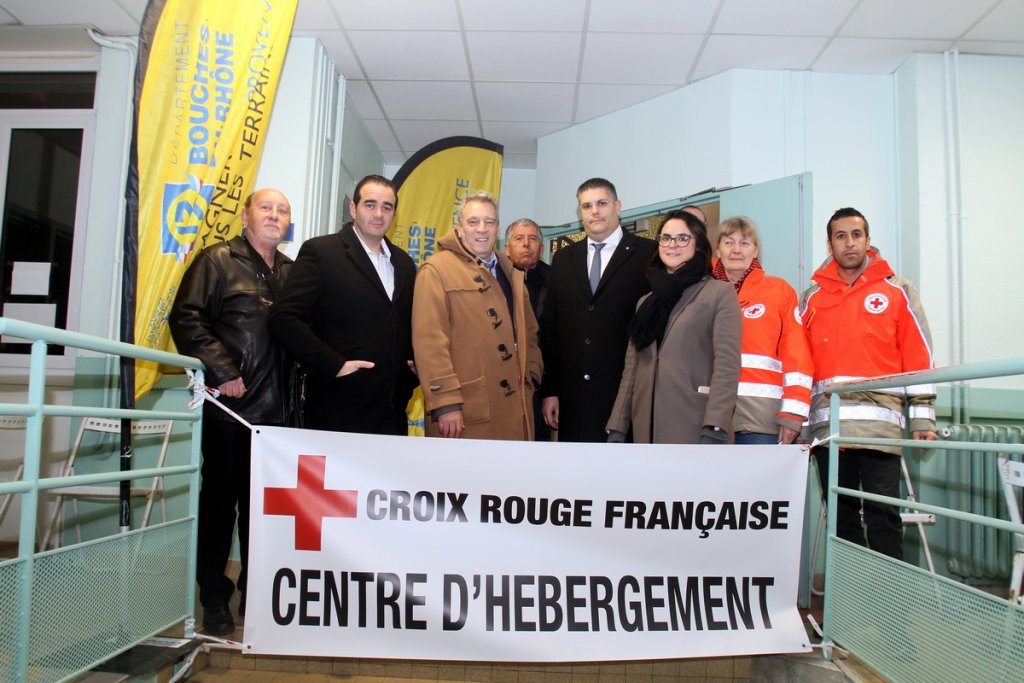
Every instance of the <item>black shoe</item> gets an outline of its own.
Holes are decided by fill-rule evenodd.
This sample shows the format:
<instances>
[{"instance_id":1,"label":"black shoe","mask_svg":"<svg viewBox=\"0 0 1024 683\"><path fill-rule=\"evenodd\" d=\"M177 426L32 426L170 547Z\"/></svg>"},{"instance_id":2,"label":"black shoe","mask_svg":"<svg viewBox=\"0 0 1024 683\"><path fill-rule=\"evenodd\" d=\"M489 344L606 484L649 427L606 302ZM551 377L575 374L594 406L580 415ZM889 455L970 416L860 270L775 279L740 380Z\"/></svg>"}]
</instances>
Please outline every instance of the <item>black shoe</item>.
<instances>
[{"instance_id":1,"label":"black shoe","mask_svg":"<svg viewBox=\"0 0 1024 683\"><path fill-rule=\"evenodd\" d=\"M226 603L218 603L204 607L203 626L203 631L209 635L218 636L225 636L233 633L235 626L234 621Z\"/></svg>"},{"instance_id":2,"label":"black shoe","mask_svg":"<svg viewBox=\"0 0 1024 683\"><path fill-rule=\"evenodd\" d=\"M240 617L245 617L246 601L246 595L243 591L240 596L238 609L238 613Z\"/></svg>"}]
</instances>

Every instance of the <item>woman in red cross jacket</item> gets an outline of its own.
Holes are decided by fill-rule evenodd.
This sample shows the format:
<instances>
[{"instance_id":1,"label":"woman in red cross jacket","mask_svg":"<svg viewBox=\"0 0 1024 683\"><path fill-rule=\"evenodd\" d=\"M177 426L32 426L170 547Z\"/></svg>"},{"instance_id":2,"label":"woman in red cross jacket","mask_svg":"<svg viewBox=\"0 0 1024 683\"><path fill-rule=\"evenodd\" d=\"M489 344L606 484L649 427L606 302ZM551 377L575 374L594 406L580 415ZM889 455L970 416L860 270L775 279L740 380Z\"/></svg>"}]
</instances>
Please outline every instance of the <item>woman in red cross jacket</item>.
<instances>
[{"instance_id":1,"label":"woman in red cross jacket","mask_svg":"<svg viewBox=\"0 0 1024 683\"><path fill-rule=\"evenodd\" d=\"M808 343L798 315L798 300L794 288L783 279L766 275L759 262L760 240L756 223L748 217L738 216L720 222L717 244L717 260L713 268L713 277L734 284L742 313L743 334L741 349L741 367L733 425L736 444L788 444L794 441L808 415L813 374L813 363Z\"/></svg>"}]
</instances>

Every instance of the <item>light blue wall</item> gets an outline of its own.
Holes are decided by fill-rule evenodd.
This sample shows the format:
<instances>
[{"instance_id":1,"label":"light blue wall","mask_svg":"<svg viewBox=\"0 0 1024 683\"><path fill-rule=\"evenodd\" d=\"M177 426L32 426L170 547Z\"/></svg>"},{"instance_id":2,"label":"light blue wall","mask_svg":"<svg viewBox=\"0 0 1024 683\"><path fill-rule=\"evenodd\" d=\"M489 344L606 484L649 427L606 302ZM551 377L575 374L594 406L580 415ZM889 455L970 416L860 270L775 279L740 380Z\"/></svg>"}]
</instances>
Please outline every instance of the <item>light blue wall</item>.
<instances>
[{"instance_id":1,"label":"light blue wall","mask_svg":"<svg viewBox=\"0 0 1024 683\"><path fill-rule=\"evenodd\" d=\"M927 305L937 356L943 364L959 360L986 360L1019 355L1024 334L1024 301L1017 293L1024 290L1024 271L1016 264L1017 236L1024 234L1024 218L1012 203L1024 186L1024 127L1020 123L1024 105L1024 58L961 56L957 59L918 54L896 72L899 95L899 155L902 222L906 249L916 255L919 266L916 275ZM1022 388L1024 379L978 382L982 386ZM966 306L963 320L956 314L961 288ZM962 286L957 267L963 255ZM961 330L965 341L962 347L956 342ZM962 224L962 237L958 240L958 223Z\"/></svg>"},{"instance_id":2,"label":"light blue wall","mask_svg":"<svg viewBox=\"0 0 1024 683\"><path fill-rule=\"evenodd\" d=\"M896 247L896 219L893 79L889 76L836 75L770 71L733 70L629 108L542 138L538 143L537 214L543 223L564 223L575 220L574 192L579 183L592 176L605 176L616 184L624 209L666 201L711 187L725 187L761 182L808 171L814 175L813 225L818 227L812 257L816 263L825 257L824 223L835 208L855 204L870 217L887 254Z\"/></svg>"},{"instance_id":3,"label":"light blue wall","mask_svg":"<svg viewBox=\"0 0 1024 683\"><path fill-rule=\"evenodd\" d=\"M576 220L575 192L581 182L593 176L605 177L615 184L624 209L657 203L699 191L713 185L729 185L729 134L728 113L732 96L732 73L718 77L708 79L618 112L601 117L539 139L536 184L536 220L543 225L565 224Z\"/></svg>"}]
</instances>

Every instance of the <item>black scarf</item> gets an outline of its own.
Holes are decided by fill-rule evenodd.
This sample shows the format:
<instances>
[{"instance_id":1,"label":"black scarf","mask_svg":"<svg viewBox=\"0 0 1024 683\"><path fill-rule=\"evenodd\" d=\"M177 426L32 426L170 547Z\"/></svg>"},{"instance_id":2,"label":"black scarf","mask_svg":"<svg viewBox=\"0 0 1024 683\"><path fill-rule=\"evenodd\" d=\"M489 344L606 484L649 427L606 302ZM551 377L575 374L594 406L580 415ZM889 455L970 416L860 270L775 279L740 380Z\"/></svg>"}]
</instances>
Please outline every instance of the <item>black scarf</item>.
<instances>
[{"instance_id":1,"label":"black scarf","mask_svg":"<svg viewBox=\"0 0 1024 683\"><path fill-rule=\"evenodd\" d=\"M709 264L705 255L698 250L693 259L687 262L672 274L668 273L663 263L658 263L652 268L648 278L651 285L652 292L639 307L628 329L628 333L638 351L644 349L653 342L660 344L664 336L670 314L686 289L698 282L708 274Z\"/></svg>"}]
</instances>

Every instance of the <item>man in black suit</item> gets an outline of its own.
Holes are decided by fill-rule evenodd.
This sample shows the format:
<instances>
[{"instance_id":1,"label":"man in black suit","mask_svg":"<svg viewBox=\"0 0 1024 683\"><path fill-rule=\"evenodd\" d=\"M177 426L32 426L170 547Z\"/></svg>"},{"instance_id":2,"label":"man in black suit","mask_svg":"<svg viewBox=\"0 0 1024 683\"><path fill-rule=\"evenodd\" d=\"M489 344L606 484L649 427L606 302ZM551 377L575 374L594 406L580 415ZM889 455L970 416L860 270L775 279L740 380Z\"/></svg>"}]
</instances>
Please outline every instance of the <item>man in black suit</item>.
<instances>
[{"instance_id":1,"label":"man in black suit","mask_svg":"<svg viewBox=\"0 0 1024 683\"><path fill-rule=\"evenodd\" d=\"M538 223L528 218L520 218L510 223L505 232L505 252L515 268L523 271L532 309L538 322L542 314L550 266L540 259L543 252L543 235ZM541 401L541 395L538 391L534 396L534 439L538 441L550 441L551 431L543 416Z\"/></svg>"},{"instance_id":2,"label":"man in black suit","mask_svg":"<svg viewBox=\"0 0 1024 683\"><path fill-rule=\"evenodd\" d=\"M584 182L577 191L579 213L587 238L560 250L553 256L540 329L540 335L545 371L542 389L544 418L550 427L558 430L558 440L566 442L604 442L607 438L605 426L615 400L621 378L628 339L626 329L634 313L638 299L650 290L645 270L658 249L655 242L623 231L619 223L621 206L613 183L601 178L593 178Z\"/></svg>"},{"instance_id":3,"label":"man in black suit","mask_svg":"<svg viewBox=\"0 0 1024 683\"><path fill-rule=\"evenodd\" d=\"M547 282L550 266L540 259L543 252L543 237L541 229L536 222L528 218L521 218L512 222L507 228L505 234L505 252L516 268L523 271L531 305L539 322L543 309L543 302L546 292Z\"/></svg>"},{"instance_id":4,"label":"man in black suit","mask_svg":"<svg viewBox=\"0 0 1024 683\"><path fill-rule=\"evenodd\" d=\"M411 336L411 313L416 268L411 257L384 237L393 222L398 199L392 182L373 174L358 182L349 208L354 220L335 234L313 238L303 243L281 298L273 305L269 321L270 334L308 371L304 409L305 426L312 429L381 434L407 435L406 405L417 383L413 370Z\"/></svg>"}]
</instances>

